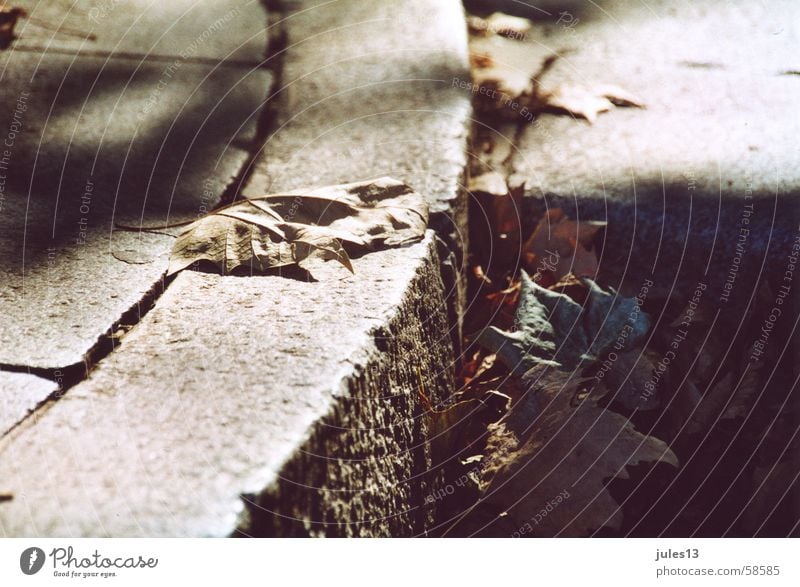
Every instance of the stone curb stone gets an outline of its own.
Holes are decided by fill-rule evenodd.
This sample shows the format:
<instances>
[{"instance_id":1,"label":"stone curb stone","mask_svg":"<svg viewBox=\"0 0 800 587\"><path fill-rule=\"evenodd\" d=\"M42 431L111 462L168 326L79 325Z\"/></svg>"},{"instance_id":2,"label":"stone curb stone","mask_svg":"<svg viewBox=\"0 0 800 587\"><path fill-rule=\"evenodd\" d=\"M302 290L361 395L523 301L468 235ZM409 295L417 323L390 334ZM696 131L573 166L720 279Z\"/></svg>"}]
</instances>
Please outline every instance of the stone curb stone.
<instances>
[{"instance_id":1,"label":"stone curb stone","mask_svg":"<svg viewBox=\"0 0 800 587\"><path fill-rule=\"evenodd\" d=\"M452 358L433 233L425 241L407 248L390 249L354 259L355 276L329 263L314 269L319 282L307 282L280 276L227 277L183 271L146 317L92 373L28 425L24 424L3 440L0 473L4 490L26 497L0 505L0 525L7 536L227 536L239 529L248 534L299 534L388 535L423 532L427 513L407 507L425 493L430 457L427 446L420 442L426 426L419 404L417 367L426 375L425 386L435 392L452 387ZM256 495L273 486L282 498L247 511L240 495Z\"/></svg>"},{"instance_id":2,"label":"stone curb stone","mask_svg":"<svg viewBox=\"0 0 800 587\"><path fill-rule=\"evenodd\" d=\"M10 105L3 117L0 141L7 142L0 151L0 279L6 285L0 293L0 364L32 367L51 370L81 363L100 338L159 281L164 272L171 239L163 234L124 232L113 228L117 222L144 226L195 218L214 206L248 160L258 117L272 77L267 70L256 66L225 66L196 63L178 56L162 62L71 54L53 50L29 51L13 46L0 54L0 95ZM266 13L259 4L234 2L251 27L266 28ZM121 40L129 33L128 22L115 12L104 27L104 36ZM230 38L223 44L205 43L207 54L224 58L230 51L231 35L221 28L211 38ZM142 2L116 7L127 15L150 14ZM266 46L245 45L252 62L258 64ZM165 21L137 33L157 38L169 23ZM32 13L56 10L56 4L38 3Z\"/></svg>"},{"instance_id":3,"label":"stone curb stone","mask_svg":"<svg viewBox=\"0 0 800 587\"><path fill-rule=\"evenodd\" d=\"M465 163L470 111L469 97L448 89L454 77L467 76L466 38L462 7L457 0L368 3L349 1L299 4L285 21L289 39L278 122L245 190L249 195L392 175L429 197L437 218L422 244L371 253L353 260L355 276L329 263L313 268L314 283L292 275L232 277L186 272L179 275L140 324L121 340L123 344L31 426L21 426L3 442L0 474L12 487L27 487L26 501L0 506L0 525L7 535L200 536L250 535L403 536L422 534L432 523L434 512L421 506L435 484L419 393L422 388L436 401L453 390L453 304L466 211L460 179ZM65 438L65 452L56 451L45 440L59 433ZM30 504L51 503L56 495L57 507L29 508ZM39 463L31 469L20 465L29 458Z\"/></svg>"},{"instance_id":4,"label":"stone curb stone","mask_svg":"<svg viewBox=\"0 0 800 587\"><path fill-rule=\"evenodd\" d=\"M9 430L20 422L41 403L58 390L58 385L54 382L30 374L0 371L0 398L2 402L0 410L0 436L6 434Z\"/></svg>"}]
</instances>

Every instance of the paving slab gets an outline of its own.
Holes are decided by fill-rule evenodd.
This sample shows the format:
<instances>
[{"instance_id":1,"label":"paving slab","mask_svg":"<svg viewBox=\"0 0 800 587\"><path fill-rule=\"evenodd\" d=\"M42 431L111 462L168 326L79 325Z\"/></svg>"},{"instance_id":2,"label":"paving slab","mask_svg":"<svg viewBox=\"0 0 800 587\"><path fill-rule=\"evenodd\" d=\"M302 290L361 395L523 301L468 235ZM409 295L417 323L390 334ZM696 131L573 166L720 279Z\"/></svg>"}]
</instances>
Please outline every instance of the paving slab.
<instances>
[{"instance_id":1,"label":"paving slab","mask_svg":"<svg viewBox=\"0 0 800 587\"><path fill-rule=\"evenodd\" d=\"M3 442L0 472L4 490L25 497L0 505L0 527L6 536L227 536L238 528L258 533L241 497L274 485L285 493L275 513L281 526L289 527L296 516L299 533L306 524L319 534L389 535L422 532L426 512L408 508L414 496L423 496L430 456L419 439L425 426L419 406L417 367L426 373L426 385L435 391L452 386L452 350L444 343L449 337L433 233L412 247L382 251L353 260L355 275L330 263L314 269L317 283L277 276L225 277L186 271L179 276L144 319L91 374L38 417L35 424L18 428ZM301 509L313 490L315 509ZM286 467L299 459L305 464L301 471ZM351 523L347 530L336 525L346 520Z\"/></svg>"},{"instance_id":2,"label":"paving slab","mask_svg":"<svg viewBox=\"0 0 800 587\"><path fill-rule=\"evenodd\" d=\"M618 108L599 116L593 125L566 115L543 114L533 122L520 121L521 137L513 164L518 179L526 179L529 208L562 207L572 217L609 221L600 271L635 282L656 275L660 288L707 279L715 296L721 298L733 265L742 265L733 294L747 301L762 269L781 270L797 233L800 204L800 179L796 139L800 126L795 111L800 77L786 73L798 69L798 7L796 3L707 2L696 4L608 2L600 6L563 7L561 19L544 23L548 33L527 41L533 53L541 53L541 43L560 57L540 81L545 91L561 86L614 84L642 98L647 109ZM737 245L743 243L745 255L737 258Z\"/></svg>"},{"instance_id":3,"label":"paving slab","mask_svg":"<svg viewBox=\"0 0 800 587\"><path fill-rule=\"evenodd\" d=\"M15 50L24 51L74 54L78 52L101 54L140 60L144 54L150 59L179 57L212 62L238 60L252 64L259 63L267 45L267 36L261 0L169 0L78 0L70 2L44 2L40 0L18 0L13 5L26 9L28 17L20 20L14 31L18 39L14 45Z\"/></svg>"},{"instance_id":4,"label":"paving slab","mask_svg":"<svg viewBox=\"0 0 800 587\"><path fill-rule=\"evenodd\" d=\"M462 203L457 196L464 158L463 145L469 130L470 102L453 82L469 78L466 47L466 27L451 2L395 1L377 3L313 1L298 3L302 8L288 17L289 47L282 74L282 84L274 97L281 105L274 127L263 148L268 155L257 162L245 193L252 196L273 191L342 183L384 175L402 180L429 197L432 212L446 212L462 223ZM436 18L441 26L432 26Z\"/></svg>"},{"instance_id":5,"label":"paving slab","mask_svg":"<svg viewBox=\"0 0 800 587\"><path fill-rule=\"evenodd\" d=\"M393 175L427 196L438 217L423 243L376 252L353 259L354 275L329 263L312 269L315 282L288 275L235 277L186 272L179 275L147 315L91 373L29 426L20 426L1 444L0 475L14 492L26 487L25 497L0 506L0 527L6 535L221 536L230 535L397 536L422 534L432 523L434 512L421 506L436 483L419 391L439 400L452 391L454 366L452 298L458 269L453 260L467 210L460 179L465 163L470 111L469 96L450 90L453 78L467 78L466 37L462 7L457 0L372 3L347 1L294 3L285 23L288 35L282 91L275 109L279 118L244 190L250 195ZM63 437L59 451L46 439ZM28 458L39 463L32 468L21 465Z\"/></svg>"},{"instance_id":6,"label":"paving slab","mask_svg":"<svg viewBox=\"0 0 800 587\"><path fill-rule=\"evenodd\" d=\"M198 217L210 209L248 160L261 108L272 76L259 65L266 45L246 44L253 65L198 63L176 54L165 60L149 60L141 49L138 60L69 53L66 44L63 51L20 50L16 45L0 54L0 95L8 106L2 118L0 168L0 275L5 286L0 294L0 364L54 369L81 363L96 341L158 282L166 269L165 253L172 243L169 235L130 233L114 230L115 223L155 225ZM109 16L103 34L122 40L130 29L159 40L171 22L155 20L146 26ZM266 28L266 12L258 3L230 3L240 18L247 17L246 31L254 27ZM228 56L233 41L218 42L213 40L232 37L226 28L218 28L208 38L205 55ZM119 3L119 10L130 16L137 10L145 15L146 3ZM45 10L48 21L57 17L38 2L30 14ZM194 26L207 26L204 19Z\"/></svg>"},{"instance_id":7,"label":"paving slab","mask_svg":"<svg viewBox=\"0 0 800 587\"><path fill-rule=\"evenodd\" d=\"M25 373L16 373L4 371L0 371L0 436L4 435L12 428L20 422L40 404L53 394L58 391L58 383ZM0 493L4 490L0 482Z\"/></svg>"}]
</instances>

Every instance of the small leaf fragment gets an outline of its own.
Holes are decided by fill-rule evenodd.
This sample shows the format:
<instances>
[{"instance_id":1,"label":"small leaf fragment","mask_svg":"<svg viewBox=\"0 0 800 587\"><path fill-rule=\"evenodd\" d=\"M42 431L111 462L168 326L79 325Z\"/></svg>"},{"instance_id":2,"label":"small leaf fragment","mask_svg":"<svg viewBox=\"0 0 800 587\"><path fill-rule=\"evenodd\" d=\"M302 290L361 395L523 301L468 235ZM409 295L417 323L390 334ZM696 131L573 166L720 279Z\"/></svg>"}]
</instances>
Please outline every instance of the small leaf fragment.
<instances>
[{"instance_id":1,"label":"small leaf fragment","mask_svg":"<svg viewBox=\"0 0 800 587\"><path fill-rule=\"evenodd\" d=\"M15 38L14 31L19 18L23 18L28 16L27 11L20 7L9 7L5 4L0 7L0 49L5 49L9 47L11 43Z\"/></svg>"},{"instance_id":2,"label":"small leaf fragment","mask_svg":"<svg viewBox=\"0 0 800 587\"><path fill-rule=\"evenodd\" d=\"M586 119L590 124L594 122L599 114L611 110L616 106L645 108L644 103L637 97L623 89L613 85L602 85L591 88L582 86L565 84L548 91L541 92L538 97L543 107Z\"/></svg>"},{"instance_id":3,"label":"small leaf fragment","mask_svg":"<svg viewBox=\"0 0 800 587\"><path fill-rule=\"evenodd\" d=\"M560 282L570 273L578 277L595 277L598 270L597 256L593 242L596 236L607 224L602 221L575 221L568 218L559 207L550 210L541 218L532 234L523 245L523 261L525 267L539 277L548 276L545 284ZM537 283L541 283L541 279L536 278Z\"/></svg>"}]
</instances>

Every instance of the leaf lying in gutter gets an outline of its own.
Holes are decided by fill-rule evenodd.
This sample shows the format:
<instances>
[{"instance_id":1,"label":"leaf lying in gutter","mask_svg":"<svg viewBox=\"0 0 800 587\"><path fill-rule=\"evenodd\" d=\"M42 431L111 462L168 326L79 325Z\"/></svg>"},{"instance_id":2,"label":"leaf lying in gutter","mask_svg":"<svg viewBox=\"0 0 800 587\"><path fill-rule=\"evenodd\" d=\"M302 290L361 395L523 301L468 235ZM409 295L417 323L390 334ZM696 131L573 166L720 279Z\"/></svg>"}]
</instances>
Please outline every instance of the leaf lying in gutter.
<instances>
[{"instance_id":1,"label":"leaf lying in gutter","mask_svg":"<svg viewBox=\"0 0 800 587\"><path fill-rule=\"evenodd\" d=\"M516 330L508 333L491 325L479 335L478 342L493 353L513 372L520 375L538 364L573 370L583 362L588 364L613 344L621 343L630 349L638 344L650 328L649 316L640 310L635 299L622 297L611 288L607 293L589 279L581 280L588 289L588 303L582 307L566 295L542 288L522 272L520 299L515 318Z\"/></svg>"},{"instance_id":2,"label":"leaf lying in gutter","mask_svg":"<svg viewBox=\"0 0 800 587\"><path fill-rule=\"evenodd\" d=\"M19 18L27 16L27 12L23 8L17 7L8 7L4 5L0 7L0 49L4 49L10 46L15 37L14 32L15 27Z\"/></svg>"},{"instance_id":3,"label":"leaf lying in gutter","mask_svg":"<svg viewBox=\"0 0 800 587\"><path fill-rule=\"evenodd\" d=\"M585 119L590 123L594 122L599 114L611 110L616 106L645 108L644 103L638 98L622 88L612 85L602 85L591 88L569 85L562 85L548 92L541 93L538 98L543 107L570 114Z\"/></svg>"},{"instance_id":4,"label":"leaf lying in gutter","mask_svg":"<svg viewBox=\"0 0 800 587\"><path fill-rule=\"evenodd\" d=\"M596 236L607 224L602 221L575 221L568 218L560 208L552 208L540 220L535 230L524 244L522 254L524 266L536 275L535 282L542 284L547 284L562 281L569 273L579 277L595 277L599 268L597 256L593 242ZM543 277L550 278L543 281Z\"/></svg>"},{"instance_id":5,"label":"leaf lying in gutter","mask_svg":"<svg viewBox=\"0 0 800 587\"><path fill-rule=\"evenodd\" d=\"M605 380L605 386L609 391L612 399L619 402L628 409L636 409L646 411L656 409L661 405L660 390L661 379L654 376L660 357L659 353L642 349L617 353L603 365L603 369L598 373L598 377Z\"/></svg>"},{"instance_id":6,"label":"leaf lying in gutter","mask_svg":"<svg viewBox=\"0 0 800 587\"><path fill-rule=\"evenodd\" d=\"M337 261L353 272L347 250L366 251L388 246L398 246L421 240L427 227L428 208L424 198L402 182L389 178L381 178L376 180L266 196L244 200L219 209L189 225L173 245L168 274L174 274L201 260L212 262L224 275L243 265L260 272L269 269L302 263L311 258Z\"/></svg>"},{"instance_id":7,"label":"leaf lying in gutter","mask_svg":"<svg viewBox=\"0 0 800 587\"><path fill-rule=\"evenodd\" d=\"M523 39L530 31L532 27L532 22L528 19L510 15L499 12L495 12L485 19L477 16L469 16L467 20L469 30L472 35L490 36L495 34L508 37L519 40Z\"/></svg>"},{"instance_id":8,"label":"leaf lying in gutter","mask_svg":"<svg viewBox=\"0 0 800 587\"><path fill-rule=\"evenodd\" d=\"M582 392L582 382L571 379L569 374L545 365L539 365L524 375L525 395L502 420L489 426L489 434L479 488L486 502L498 504L516 523L520 535L550 537L576 537L604 527L619 528L622 518L621 508L607 490L608 479L629 477L625 467L644 462L664 462L678 467L678 459L663 441L637 432L625 417L598 406L593 395Z\"/></svg>"}]
</instances>

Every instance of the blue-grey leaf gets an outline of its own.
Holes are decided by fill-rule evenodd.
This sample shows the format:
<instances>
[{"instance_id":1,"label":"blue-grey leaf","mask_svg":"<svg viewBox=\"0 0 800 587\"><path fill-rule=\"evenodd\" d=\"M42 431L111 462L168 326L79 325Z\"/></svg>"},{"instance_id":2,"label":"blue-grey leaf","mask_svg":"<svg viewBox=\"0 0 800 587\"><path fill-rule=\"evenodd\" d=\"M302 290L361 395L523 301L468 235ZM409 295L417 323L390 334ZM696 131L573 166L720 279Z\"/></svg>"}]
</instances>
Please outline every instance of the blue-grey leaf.
<instances>
[{"instance_id":1,"label":"blue-grey leaf","mask_svg":"<svg viewBox=\"0 0 800 587\"><path fill-rule=\"evenodd\" d=\"M584 327L590 343L587 353L595 358L600 355L612 345L617 344L619 350L624 348L629 350L640 344L650 328L650 319L641 309L636 299L623 297L611 287L607 293L590 279L584 277L583 282L589 289L588 309L584 314Z\"/></svg>"},{"instance_id":2,"label":"blue-grey leaf","mask_svg":"<svg viewBox=\"0 0 800 587\"><path fill-rule=\"evenodd\" d=\"M593 361L605 350L622 340L625 349L640 342L649 329L651 320L642 312L634 299L621 297L612 288L608 294L588 278L584 282L589 289L588 310L584 308L566 295L543 288L523 272L521 278L520 300L515 316L515 331L507 332L490 326L479 335L478 342L497 355L512 372L519 375L538 365L554 366L566 370L576 369L585 361Z\"/></svg>"}]
</instances>

